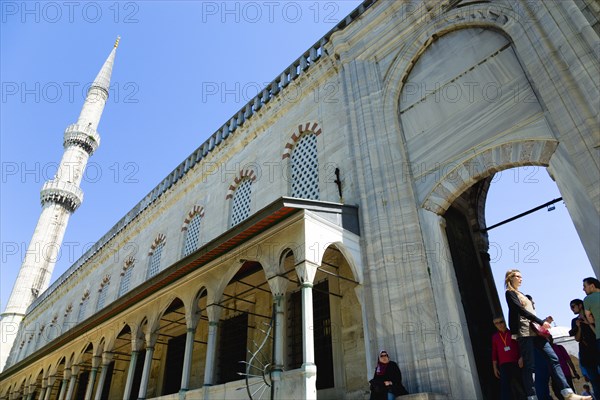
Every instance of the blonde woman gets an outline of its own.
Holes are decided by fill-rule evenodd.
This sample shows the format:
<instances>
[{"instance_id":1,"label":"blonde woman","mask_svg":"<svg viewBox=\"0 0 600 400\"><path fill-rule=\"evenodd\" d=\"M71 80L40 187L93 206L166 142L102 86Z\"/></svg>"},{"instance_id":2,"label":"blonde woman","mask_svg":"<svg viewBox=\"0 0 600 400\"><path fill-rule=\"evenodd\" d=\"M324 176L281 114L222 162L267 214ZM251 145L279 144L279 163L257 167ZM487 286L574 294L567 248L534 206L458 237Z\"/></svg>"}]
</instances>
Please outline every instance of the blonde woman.
<instances>
[{"instance_id":1,"label":"blonde woman","mask_svg":"<svg viewBox=\"0 0 600 400\"><path fill-rule=\"evenodd\" d=\"M539 350L550 366L550 371L553 379L561 390L561 395L567 400L592 400L591 396L581 396L574 393L567 382L556 354L547 340L538 336L530 327L530 322L535 322L550 330L550 317L542 320L536 316L532 303L524 294L519 291L523 278L519 270L513 269L507 271L505 277L506 299L509 311L509 322L510 330L517 338L523 359L523 381L528 400L537 400L533 377L535 367L534 360L534 353L535 349Z\"/></svg>"}]
</instances>

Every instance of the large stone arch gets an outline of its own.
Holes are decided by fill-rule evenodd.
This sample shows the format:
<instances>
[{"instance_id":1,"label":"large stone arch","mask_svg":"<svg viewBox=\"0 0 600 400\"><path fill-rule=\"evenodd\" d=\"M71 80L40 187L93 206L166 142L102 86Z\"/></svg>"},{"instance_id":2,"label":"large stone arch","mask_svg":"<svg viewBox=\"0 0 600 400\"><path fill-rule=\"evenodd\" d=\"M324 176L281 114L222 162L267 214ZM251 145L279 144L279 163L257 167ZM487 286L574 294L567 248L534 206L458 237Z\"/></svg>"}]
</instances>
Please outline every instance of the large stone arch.
<instances>
[{"instance_id":1,"label":"large stone arch","mask_svg":"<svg viewBox=\"0 0 600 400\"><path fill-rule=\"evenodd\" d=\"M540 131L546 130L544 137L526 136L508 140L504 143L487 143L474 148L473 154L463 154L452 161L454 166L469 165L468 161L477 161L477 156L501 144L520 152L528 152L527 146L533 146L534 150L540 150L537 143L509 144L514 141L543 140L552 148L552 140L556 141L551 154L544 154L544 161L524 160L522 164L513 159L505 168L526 164L546 166L559 187L589 259L596 274L600 273L600 251L597 245L597 233L600 226L597 216L600 211L598 199L598 158L593 149L597 147L596 105L600 90L599 85L592 85L596 65L584 67L584 62L573 55L574 46L563 37L556 43L551 44L544 38L547 30L556 29L553 25L549 27L532 26L526 5L521 14L500 4L480 3L460 7L439 15L414 33L408 45L401 50L384 73L383 110L385 124L389 129L399 133L402 142L407 143L399 112L402 93L411 73L423 54L438 40L451 33L467 29L483 29L496 32L508 40L523 73L531 87L530 92L541 109L540 120L536 122ZM453 195L444 191L449 187L457 193L462 190L448 180L446 175L427 194L426 199L416 194L418 203L427 210L439 213L450 204L444 198L451 202ZM395 164L395 168L404 168L412 163L412 152L405 144L401 151L406 165ZM458 168L451 172L469 181L482 172L471 172ZM577 37L580 52L594 53L588 40ZM548 11L542 4L535 12L547 15ZM412 179L411 184L417 193L414 172L408 171ZM469 184L458 181L463 190Z\"/></svg>"}]
</instances>

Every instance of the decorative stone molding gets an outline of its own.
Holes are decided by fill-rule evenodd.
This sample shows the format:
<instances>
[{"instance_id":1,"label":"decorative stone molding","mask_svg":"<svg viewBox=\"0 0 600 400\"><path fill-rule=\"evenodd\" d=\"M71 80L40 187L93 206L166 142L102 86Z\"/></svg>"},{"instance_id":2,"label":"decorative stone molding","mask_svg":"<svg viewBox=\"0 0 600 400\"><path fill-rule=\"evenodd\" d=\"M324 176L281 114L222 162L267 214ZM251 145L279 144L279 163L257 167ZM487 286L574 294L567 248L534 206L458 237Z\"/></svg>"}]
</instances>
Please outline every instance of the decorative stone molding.
<instances>
[{"instance_id":1,"label":"decorative stone molding","mask_svg":"<svg viewBox=\"0 0 600 400\"><path fill-rule=\"evenodd\" d=\"M433 188L422 203L422 207L439 215L443 215L457 197L476 182L499 171L511 168L529 165L548 166L551 157L559 143L554 140L526 140L524 141L505 143L488 149L462 162L447 172Z\"/></svg>"},{"instance_id":2,"label":"decorative stone molding","mask_svg":"<svg viewBox=\"0 0 600 400\"><path fill-rule=\"evenodd\" d=\"M291 134L290 140L286 143L284 151L282 155L282 159L285 159L291 157L291 153L295 145L300 138L302 134L313 133L317 136L321 135L322 130L321 129L316 122L314 123L308 122L303 125L298 125L298 129Z\"/></svg>"},{"instance_id":3,"label":"decorative stone molding","mask_svg":"<svg viewBox=\"0 0 600 400\"><path fill-rule=\"evenodd\" d=\"M157 235L157 236L150 248L150 250L148 254L150 257L154 252L155 250L160 244L165 242L166 240L166 236L163 234L161 233Z\"/></svg>"},{"instance_id":4,"label":"decorative stone molding","mask_svg":"<svg viewBox=\"0 0 600 400\"><path fill-rule=\"evenodd\" d=\"M241 170L239 174L234 180L234 181L230 186L229 188L225 199L227 200L233 198L233 195L235 191L239 185L241 181L245 179L249 179L252 183L256 180L256 176L253 170L249 169L245 169L247 170Z\"/></svg>"},{"instance_id":5,"label":"decorative stone molding","mask_svg":"<svg viewBox=\"0 0 600 400\"><path fill-rule=\"evenodd\" d=\"M79 207L83 200L83 191L76 185L68 182L57 180L49 180L43 185L40 195L41 204L52 203L63 205L68 211L73 212Z\"/></svg>"},{"instance_id":6,"label":"decorative stone molding","mask_svg":"<svg viewBox=\"0 0 600 400\"><path fill-rule=\"evenodd\" d=\"M196 205L188 212L186 219L185 217L185 219L181 228L181 231L187 231L189 223L193 218L194 216L198 215L202 218L203 217L205 212L203 207Z\"/></svg>"}]
</instances>

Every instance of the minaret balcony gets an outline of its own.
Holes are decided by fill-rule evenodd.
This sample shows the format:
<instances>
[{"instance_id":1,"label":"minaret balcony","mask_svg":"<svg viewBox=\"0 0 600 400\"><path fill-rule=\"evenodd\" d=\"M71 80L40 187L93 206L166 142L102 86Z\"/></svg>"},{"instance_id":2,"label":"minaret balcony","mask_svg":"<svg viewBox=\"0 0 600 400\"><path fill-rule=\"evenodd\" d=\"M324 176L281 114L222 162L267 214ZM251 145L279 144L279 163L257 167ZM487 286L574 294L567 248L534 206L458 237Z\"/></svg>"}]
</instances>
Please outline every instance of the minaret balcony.
<instances>
[{"instance_id":1,"label":"minaret balcony","mask_svg":"<svg viewBox=\"0 0 600 400\"><path fill-rule=\"evenodd\" d=\"M83 191L76 185L72 183L58 180L51 180L46 182L42 188L40 195L40 198L42 205L49 203L61 204L71 212L73 212L79 207L83 200Z\"/></svg>"},{"instance_id":2,"label":"minaret balcony","mask_svg":"<svg viewBox=\"0 0 600 400\"><path fill-rule=\"evenodd\" d=\"M100 137L96 130L88 126L73 124L68 126L64 134L64 140L63 144L65 148L75 145L81 147L90 155L97 149L100 144Z\"/></svg>"}]
</instances>

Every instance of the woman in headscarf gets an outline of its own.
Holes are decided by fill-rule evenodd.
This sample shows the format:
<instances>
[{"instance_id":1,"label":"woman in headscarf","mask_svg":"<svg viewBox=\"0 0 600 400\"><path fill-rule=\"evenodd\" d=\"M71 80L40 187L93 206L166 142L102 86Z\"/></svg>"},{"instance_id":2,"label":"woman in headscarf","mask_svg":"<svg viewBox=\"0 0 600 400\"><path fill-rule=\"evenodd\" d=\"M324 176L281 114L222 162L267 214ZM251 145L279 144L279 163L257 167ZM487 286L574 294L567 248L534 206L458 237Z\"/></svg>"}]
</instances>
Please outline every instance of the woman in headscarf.
<instances>
[{"instance_id":1,"label":"woman in headscarf","mask_svg":"<svg viewBox=\"0 0 600 400\"><path fill-rule=\"evenodd\" d=\"M397 363L391 361L388 352L382 349L379 354L377 365L373 379L370 381L371 393L370 400L393 400L398 396L408 394L408 393L402 383L402 375Z\"/></svg>"}]
</instances>

